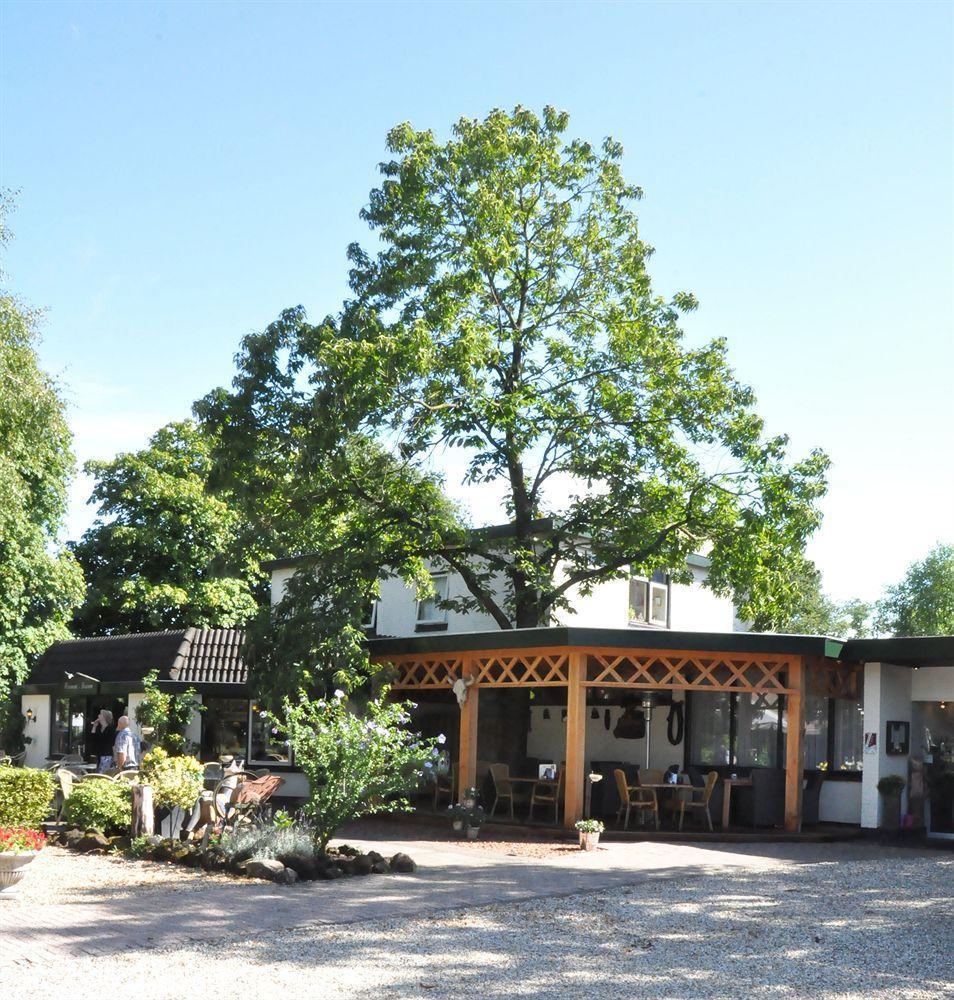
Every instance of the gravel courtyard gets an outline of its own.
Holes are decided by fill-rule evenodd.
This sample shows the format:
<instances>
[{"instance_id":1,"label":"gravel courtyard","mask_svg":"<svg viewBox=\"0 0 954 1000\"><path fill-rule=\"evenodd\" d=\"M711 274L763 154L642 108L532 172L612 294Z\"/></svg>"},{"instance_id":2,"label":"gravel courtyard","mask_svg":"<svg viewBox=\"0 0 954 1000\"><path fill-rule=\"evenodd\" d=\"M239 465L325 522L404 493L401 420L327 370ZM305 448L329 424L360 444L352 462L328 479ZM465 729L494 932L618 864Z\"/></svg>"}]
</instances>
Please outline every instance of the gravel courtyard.
<instances>
[{"instance_id":1,"label":"gravel courtyard","mask_svg":"<svg viewBox=\"0 0 954 1000\"><path fill-rule=\"evenodd\" d=\"M954 998L954 855L853 844L694 847L672 844L610 844L594 858L573 851L545 861L507 852L409 841L394 846L417 856L423 867L418 875L355 879L280 889L263 883L236 883L175 868L48 849L36 863L21 900L0 906L0 979L5 997L74 997L79 983L146 1000L193 994L340 997L656 997Z\"/></svg>"}]
</instances>

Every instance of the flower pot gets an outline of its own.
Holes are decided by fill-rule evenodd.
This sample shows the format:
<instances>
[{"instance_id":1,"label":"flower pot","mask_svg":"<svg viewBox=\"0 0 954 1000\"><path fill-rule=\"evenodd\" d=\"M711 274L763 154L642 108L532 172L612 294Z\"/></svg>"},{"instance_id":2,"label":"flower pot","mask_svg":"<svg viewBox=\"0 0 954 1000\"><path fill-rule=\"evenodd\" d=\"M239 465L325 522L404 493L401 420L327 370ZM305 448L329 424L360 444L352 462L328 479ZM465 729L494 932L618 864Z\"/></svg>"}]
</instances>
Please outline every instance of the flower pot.
<instances>
[{"instance_id":1,"label":"flower pot","mask_svg":"<svg viewBox=\"0 0 954 1000\"><path fill-rule=\"evenodd\" d=\"M468 826L466 830L467 838L470 839L477 839L480 831L480 827Z\"/></svg>"},{"instance_id":2,"label":"flower pot","mask_svg":"<svg viewBox=\"0 0 954 1000\"><path fill-rule=\"evenodd\" d=\"M600 832L581 832L579 834L579 841L581 849L587 851L591 851L596 850L599 842Z\"/></svg>"},{"instance_id":3,"label":"flower pot","mask_svg":"<svg viewBox=\"0 0 954 1000\"><path fill-rule=\"evenodd\" d=\"M453 820L452 827L455 832L461 832L463 829L463 820Z\"/></svg>"},{"instance_id":4,"label":"flower pot","mask_svg":"<svg viewBox=\"0 0 954 1000\"><path fill-rule=\"evenodd\" d=\"M26 875L26 866L36 857L38 852L32 851L19 853L9 852L0 853L0 899L14 898L19 892L19 884Z\"/></svg>"},{"instance_id":5,"label":"flower pot","mask_svg":"<svg viewBox=\"0 0 954 1000\"><path fill-rule=\"evenodd\" d=\"M881 828L885 830L896 831L900 829L901 805L901 791L891 793L882 793L883 800L883 804Z\"/></svg>"}]
</instances>

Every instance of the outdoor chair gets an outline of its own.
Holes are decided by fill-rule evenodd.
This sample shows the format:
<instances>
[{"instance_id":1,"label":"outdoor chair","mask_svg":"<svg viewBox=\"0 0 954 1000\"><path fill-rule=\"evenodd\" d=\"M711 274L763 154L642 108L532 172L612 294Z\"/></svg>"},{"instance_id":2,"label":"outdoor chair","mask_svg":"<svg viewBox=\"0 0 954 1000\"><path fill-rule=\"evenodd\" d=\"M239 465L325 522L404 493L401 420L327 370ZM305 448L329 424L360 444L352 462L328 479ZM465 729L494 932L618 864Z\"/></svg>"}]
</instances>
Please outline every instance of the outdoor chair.
<instances>
[{"instance_id":1,"label":"outdoor chair","mask_svg":"<svg viewBox=\"0 0 954 1000\"><path fill-rule=\"evenodd\" d=\"M780 827L784 824L785 773L781 768L751 768L750 776L752 783L751 787L739 788L738 820L742 825L767 828ZM731 801L735 804L735 792Z\"/></svg>"},{"instance_id":2,"label":"outdoor chair","mask_svg":"<svg viewBox=\"0 0 954 1000\"><path fill-rule=\"evenodd\" d=\"M636 774L637 784L642 785L662 784L664 781L664 771L657 769L639 769Z\"/></svg>"},{"instance_id":3,"label":"outdoor chair","mask_svg":"<svg viewBox=\"0 0 954 1000\"><path fill-rule=\"evenodd\" d=\"M257 777L250 772L242 772L238 774L238 783L231 791L231 795L219 797L221 785L236 775L226 776L217 785L213 795L213 803L216 815L224 830L230 827L234 828L250 820L255 812L269 800L284 783L284 779L276 775ZM229 791L228 786L224 786L223 791Z\"/></svg>"},{"instance_id":4,"label":"outdoor chair","mask_svg":"<svg viewBox=\"0 0 954 1000\"><path fill-rule=\"evenodd\" d=\"M24 750L19 753L7 756L3 759L3 763L15 767L22 767L25 763L26 751Z\"/></svg>"},{"instance_id":5,"label":"outdoor chair","mask_svg":"<svg viewBox=\"0 0 954 1000\"><path fill-rule=\"evenodd\" d=\"M435 776L433 796L433 810L436 812L439 808L441 796L446 794L448 798L448 805L454 804L458 781L458 764L455 762L447 774L439 774Z\"/></svg>"},{"instance_id":6,"label":"outdoor chair","mask_svg":"<svg viewBox=\"0 0 954 1000\"><path fill-rule=\"evenodd\" d=\"M505 801L509 804L509 814L511 819L515 819L514 808L514 795L513 786L510 780L510 770L507 764L496 763L489 766L489 773L494 793L494 800L489 814L490 818L494 817L498 805Z\"/></svg>"},{"instance_id":7,"label":"outdoor chair","mask_svg":"<svg viewBox=\"0 0 954 1000\"><path fill-rule=\"evenodd\" d=\"M813 771L808 773L803 790L802 821L803 825L818 825L820 818L820 799L825 777L824 773L820 771Z\"/></svg>"},{"instance_id":8,"label":"outdoor chair","mask_svg":"<svg viewBox=\"0 0 954 1000\"><path fill-rule=\"evenodd\" d=\"M700 811L704 813L709 830L714 830L710 810L710 803L714 789L718 781L719 776L716 771L711 771L707 774L704 788L685 786L685 790L679 792L679 822L678 826L680 831L682 830L685 813L687 809Z\"/></svg>"},{"instance_id":9,"label":"outdoor chair","mask_svg":"<svg viewBox=\"0 0 954 1000\"><path fill-rule=\"evenodd\" d=\"M541 782L535 783L532 788L528 816L528 822L532 820L535 807L539 805L547 806L552 805L554 810L554 824L559 823L559 809L563 794L565 778L565 763L562 763L557 772L557 784Z\"/></svg>"},{"instance_id":10,"label":"outdoor chair","mask_svg":"<svg viewBox=\"0 0 954 1000\"><path fill-rule=\"evenodd\" d=\"M116 782L132 784L138 783L139 777L139 770L134 768L125 769L114 774L112 778Z\"/></svg>"},{"instance_id":11,"label":"outdoor chair","mask_svg":"<svg viewBox=\"0 0 954 1000\"><path fill-rule=\"evenodd\" d=\"M617 827L625 810L623 829L628 828L630 813L633 809L642 812L649 812L653 814L656 830L660 827L659 811L658 802L655 789L645 789L638 786L629 786L624 771L620 769L615 769L614 776L620 801L620 805L617 815Z\"/></svg>"},{"instance_id":12,"label":"outdoor chair","mask_svg":"<svg viewBox=\"0 0 954 1000\"><path fill-rule=\"evenodd\" d=\"M71 795L76 778L74 774L67 769L59 769L55 772L58 785L59 802L56 812L58 818L62 817L63 809L67 800Z\"/></svg>"}]
</instances>

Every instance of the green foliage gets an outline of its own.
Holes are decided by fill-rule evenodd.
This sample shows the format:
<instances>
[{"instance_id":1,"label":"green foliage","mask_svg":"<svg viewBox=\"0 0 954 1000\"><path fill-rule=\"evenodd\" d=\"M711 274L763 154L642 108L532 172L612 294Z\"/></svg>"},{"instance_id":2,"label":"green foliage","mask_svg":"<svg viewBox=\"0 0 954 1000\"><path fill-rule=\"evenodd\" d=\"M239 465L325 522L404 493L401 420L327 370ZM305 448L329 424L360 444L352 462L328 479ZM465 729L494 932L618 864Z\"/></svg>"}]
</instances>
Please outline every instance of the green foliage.
<instances>
[{"instance_id":1,"label":"green foliage","mask_svg":"<svg viewBox=\"0 0 954 1000\"><path fill-rule=\"evenodd\" d=\"M745 618L779 612L798 600L792 577L807 538L818 525L828 459L819 451L792 463L784 437L766 437L752 391L734 377L723 341L690 347L679 328L682 315L696 307L691 294L664 299L653 292L647 268L652 249L640 238L634 207L642 193L622 177L620 145L608 139L599 147L567 137L568 117L547 107L541 116L521 108L458 122L448 143L406 124L391 130L382 181L363 213L381 249L376 255L350 247L352 297L337 318L311 326L301 309L290 310L265 331L244 340L233 393L217 390L196 406L218 442L223 465L278 518L306 511L315 563L305 571L333 578L336 553L373 549L358 575L366 595L389 572L415 581L428 563L460 572L469 595L446 602L456 610L480 609L505 628L547 624L573 597L608 579L663 570L687 581L686 556L705 548L712 561L710 586L735 597ZM465 530L462 515L441 499L434 457L466 467L464 482L489 484L504 502L513 523L510 535ZM280 655L301 661L292 678L305 671L315 651L299 647ZM310 612L303 599L292 619L298 631ZM310 613L318 626L325 608Z\"/></svg>"},{"instance_id":2,"label":"green foliage","mask_svg":"<svg viewBox=\"0 0 954 1000\"><path fill-rule=\"evenodd\" d=\"M575 822L575 828L582 833L593 833L600 834L604 832L605 828L604 824L600 820L592 819L585 819Z\"/></svg>"},{"instance_id":3,"label":"green foliage","mask_svg":"<svg viewBox=\"0 0 954 1000\"><path fill-rule=\"evenodd\" d=\"M389 702L385 690L359 714L350 708L342 691L336 691L332 697L315 701L303 697L295 703L286 702L282 726L294 748L296 762L310 781L310 798L303 811L314 827L319 850L323 851L334 834L343 824L379 810L406 811L412 809L407 796L435 766L440 754L437 745L441 740L424 739L405 728L410 719L405 704Z\"/></svg>"},{"instance_id":4,"label":"green foliage","mask_svg":"<svg viewBox=\"0 0 954 1000\"><path fill-rule=\"evenodd\" d=\"M938 543L923 559L912 564L901 581L888 589L884 597L877 605L875 626L878 632L895 636L954 635L954 546Z\"/></svg>"},{"instance_id":5,"label":"green foliage","mask_svg":"<svg viewBox=\"0 0 954 1000\"><path fill-rule=\"evenodd\" d=\"M9 696L10 688L24 681L33 659L54 641L67 637L67 625L83 593L82 573L71 554L60 547L57 538L66 509L68 483L74 469L70 435L58 386L39 366L36 350L38 314L27 308L8 291L0 287L0 703ZM9 204L0 191L0 247L8 240L3 218Z\"/></svg>"},{"instance_id":6,"label":"green foliage","mask_svg":"<svg viewBox=\"0 0 954 1000\"><path fill-rule=\"evenodd\" d=\"M26 718L19 703L19 699L11 699L5 702L0 702L0 755L14 755L22 752L27 744L32 742L32 737L26 736Z\"/></svg>"},{"instance_id":7,"label":"green foliage","mask_svg":"<svg viewBox=\"0 0 954 1000\"><path fill-rule=\"evenodd\" d=\"M55 791L55 781L53 775L43 770L30 768L18 768L0 765L0 827L26 827L38 830L47 816Z\"/></svg>"},{"instance_id":8,"label":"green foliage","mask_svg":"<svg viewBox=\"0 0 954 1000\"><path fill-rule=\"evenodd\" d=\"M881 794L888 795L895 795L900 794L905 785L905 779L899 775L893 774L882 777L877 784L877 789Z\"/></svg>"},{"instance_id":9,"label":"green foliage","mask_svg":"<svg viewBox=\"0 0 954 1000\"><path fill-rule=\"evenodd\" d=\"M131 789L127 783L103 780L80 781L75 785L64 806L63 817L68 826L85 830L98 830L108 834L117 833L128 830L131 824Z\"/></svg>"},{"instance_id":10,"label":"green foliage","mask_svg":"<svg viewBox=\"0 0 954 1000\"><path fill-rule=\"evenodd\" d=\"M204 765L197 759L187 756L171 756L161 748L157 747L143 755L143 759L139 770L139 783L152 785L153 791L153 799L155 806L162 808L180 807L186 809L191 809L203 789Z\"/></svg>"},{"instance_id":11,"label":"green foliage","mask_svg":"<svg viewBox=\"0 0 954 1000\"><path fill-rule=\"evenodd\" d=\"M144 696L135 710L136 720L142 730L148 731L150 743L168 754L180 753L186 749L185 733L194 713L204 711L204 706L199 702L194 688L175 694L163 690L157 685L158 671L150 671L143 680Z\"/></svg>"},{"instance_id":12,"label":"green foliage","mask_svg":"<svg viewBox=\"0 0 954 1000\"><path fill-rule=\"evenodd\" d=\"M79 634L94 635L189 627L240 627L254 615L265 590L257 559L259 552L243 528L241 517L228 495L212 489L212 443L204 431L188 420L161 428L142 451L121 454L109 462L88 462L84 470L97 479L91 499L99 504L98 518L73 549L89 583L86 600L76 617L75 626Z\"/></svg>"},{"instance_id":13,"label":"green foliage","mask_svg":"<svg viewBox=\"0 0 954 1000\"><path fill-rule=\"evenodd\" d=\"M868 635L871 606L865 602L855 599L839 603L828 597L822 589L820 572L811 561L805 559L793 574L794 598L790 603L765 608L751 623L754 631L771 631L789 634L829 636L843 638L861 638Z\"/></svg>"}]
</instances>

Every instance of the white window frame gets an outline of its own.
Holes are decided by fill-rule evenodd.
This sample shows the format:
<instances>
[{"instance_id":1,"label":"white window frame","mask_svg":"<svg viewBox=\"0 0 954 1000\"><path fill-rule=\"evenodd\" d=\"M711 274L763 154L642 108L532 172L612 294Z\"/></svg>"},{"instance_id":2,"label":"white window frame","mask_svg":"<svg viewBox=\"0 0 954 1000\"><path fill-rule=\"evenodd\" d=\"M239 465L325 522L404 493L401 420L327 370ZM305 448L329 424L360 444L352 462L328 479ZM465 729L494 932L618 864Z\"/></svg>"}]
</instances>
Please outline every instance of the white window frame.
<instances>
[{"instance_id":1,"label":"white window frame","mask_svg":"<svg viewBox=\"0 0 954 1000\"><path fill-rule=\"evenodd\" d=\"M369 619L370 620L362 622L361 627L367 630L374 630L376 627L378 604L378 599L374 599L371 603L371 607Z\"/></svg>"},{"instance_id":2,"label":"white window frame","mask_svg":"<svg viewBox=\"0 0 954 1000\"><path fill-rule=\"evenodd\" d=\"M669 599L670 593L668 585L650 581L648 595L647 612L649 624L664 627L668 626L669 618ZM653 611L654 604L653 601L654 593L661 592L663 596L663 605L664 613L661 620L655 617Z\"/></svg>"},{"instance_id":3,"label":"white window frame","mask_svg":"<svg viewBox=\"0 0 954 1000\"><path fill-rule=\"evenodd\" d=\"M434 591L433 599L440 600L447 600L449 592L449 573L431 573L431 581ZM447 608L438 608L437 612L441 616L437 618L422 618L421 613L425 604L424 600L418 599L417 606L416 624L421 625L447 624Z\"/></svg>"},{"instance_id":4,"label":"white window frame","mask_svg":"<svg viewBox=\"0 0 954 1000\"><path fill-rule=\"evenodd\" d=\"M650 597L649 582L645 577L630 576L628 583L627 599L628 603L628 622L632 626L649 624L650 604ZM630 600L632 593L632 588L634 583L638 583L644 588L645 600L645 617L640 617L636 615L634 607Z\"/></svg>"}]
</instances>

